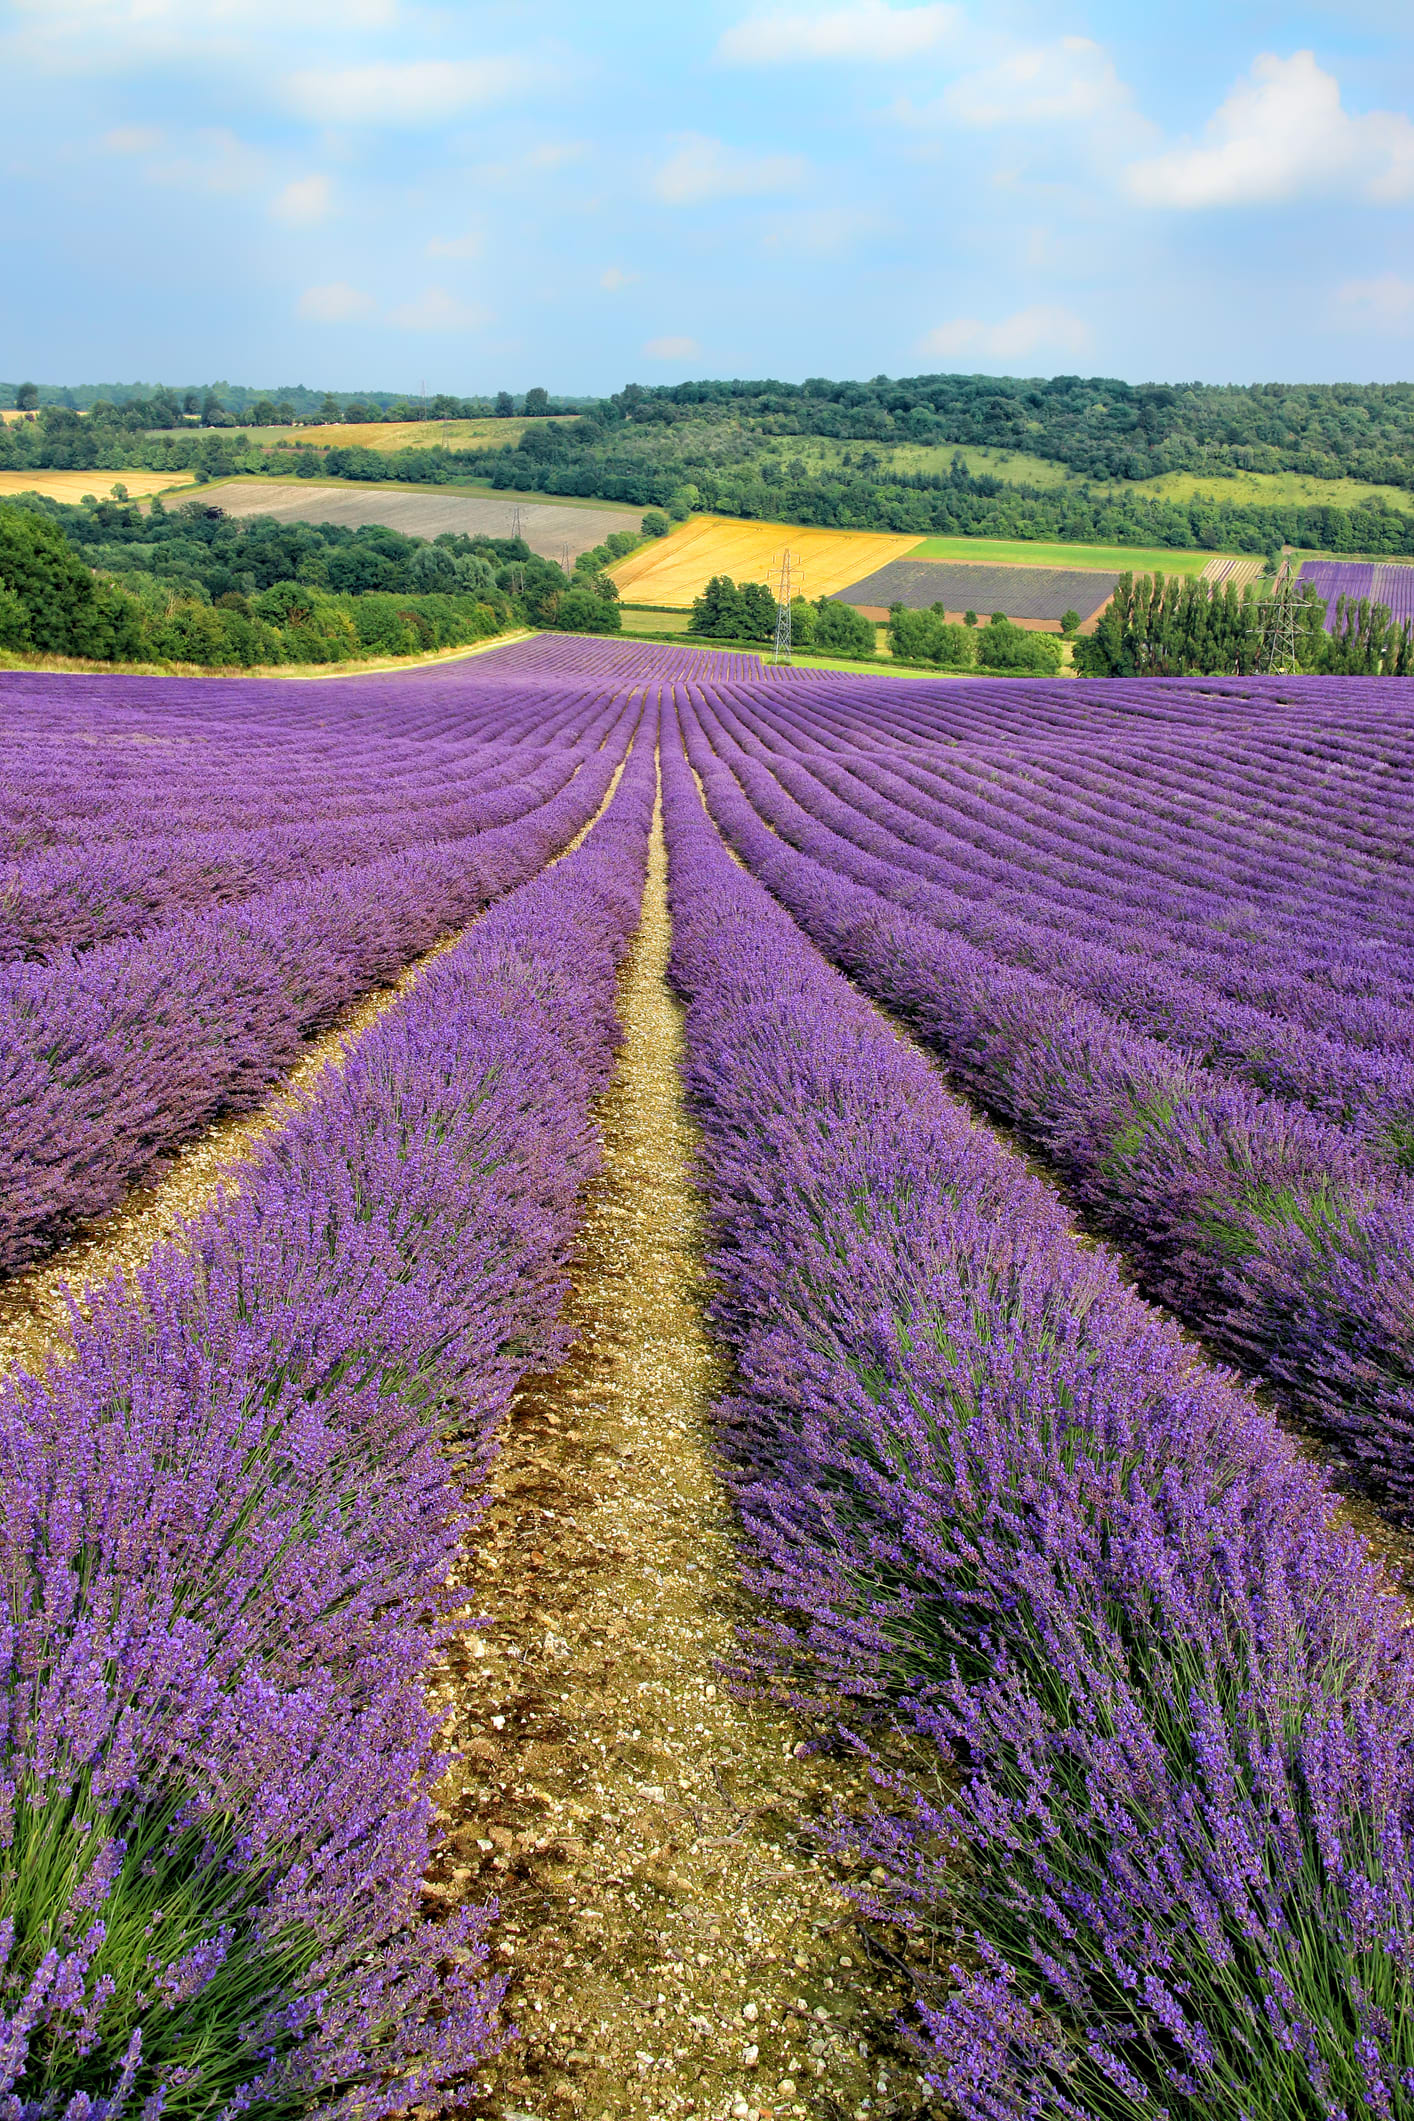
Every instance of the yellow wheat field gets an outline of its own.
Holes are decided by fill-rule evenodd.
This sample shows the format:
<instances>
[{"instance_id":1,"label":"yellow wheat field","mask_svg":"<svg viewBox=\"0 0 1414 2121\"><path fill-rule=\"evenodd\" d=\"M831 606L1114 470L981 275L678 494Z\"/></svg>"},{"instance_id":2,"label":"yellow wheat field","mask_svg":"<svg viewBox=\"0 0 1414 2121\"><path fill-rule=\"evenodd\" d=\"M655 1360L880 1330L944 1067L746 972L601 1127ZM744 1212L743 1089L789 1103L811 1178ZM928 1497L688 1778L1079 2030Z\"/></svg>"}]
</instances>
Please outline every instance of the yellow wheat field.
<instances>
[{"instance_id":1,"label":"yellow wheat field","mask_svg":"<svg viewBox=\"0 0 1414 2121\"><path fill-rule=\"evenodd\" d=\"M0 498L24 492L33 492L56 501L78 503L88 493L100 499L108 498L115 483L124 484L130 497L137 498L168 491L176 484L185 485L191 493L197 491L185 475L168 472L95 470L27 470L23 471L0 471Z\"/></svg>"},{"instance_id":2,"label":"yellow wheat field","mask_svg":"<svg viewBox=\"0 0 1414 2121\"><path fill-rule=\"evenodd\" d=\"M624 602L686 609L714 575L724 574L736 581L763 581L786 547L801 572L803 593L811 599L845 589L874 570L914 549L921 542L917 535L897 535L780 525L700 515L631 555L611 570Z\"/></svg>"}]
</instances>

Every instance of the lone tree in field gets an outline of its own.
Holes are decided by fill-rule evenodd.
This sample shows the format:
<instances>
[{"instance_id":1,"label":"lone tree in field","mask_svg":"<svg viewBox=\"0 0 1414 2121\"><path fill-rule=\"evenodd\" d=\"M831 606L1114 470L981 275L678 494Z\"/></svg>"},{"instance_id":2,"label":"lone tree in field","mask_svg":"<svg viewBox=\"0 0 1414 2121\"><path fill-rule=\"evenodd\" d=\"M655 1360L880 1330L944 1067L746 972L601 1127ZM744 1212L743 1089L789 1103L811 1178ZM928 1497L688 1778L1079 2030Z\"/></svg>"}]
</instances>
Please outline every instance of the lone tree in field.
<instances>
[{"instance_id":1,"label":"lone tree in field","mask_svg":"<svg viewBox=\"0 0 1414 2121\"><path fill-rule=\"evenodd\" d=\"M37 383L30 381L18 384L15 394L15 403L18 410L24 411L37 410L39 401Z\"/></svg>"}]
</instances>

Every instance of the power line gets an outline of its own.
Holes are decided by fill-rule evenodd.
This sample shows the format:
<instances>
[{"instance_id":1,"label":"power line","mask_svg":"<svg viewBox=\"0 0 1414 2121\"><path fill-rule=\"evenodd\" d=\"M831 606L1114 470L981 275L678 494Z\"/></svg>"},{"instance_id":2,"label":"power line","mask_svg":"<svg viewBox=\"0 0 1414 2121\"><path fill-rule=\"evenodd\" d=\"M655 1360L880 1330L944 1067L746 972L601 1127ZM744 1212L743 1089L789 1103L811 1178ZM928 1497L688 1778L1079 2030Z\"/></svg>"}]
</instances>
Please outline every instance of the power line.
<instances>
[{"instance_id":1,"label":"power line","mask_svg":"<svg viewBox=\"0 0 1414 2121\"><path fill-rule=\"evenodd\" d=\"M767 568L767 583L775 589L777 616L774 650L770 661L776 665L788 665L792 662L791 611L793 596L803 592L803 574L799 557L786 548Z\"/></svg>"},{"instance_id":2,"label":"power line","mask_svg":"<svg viewBox=\"0 0 1414 2121\"><path fill-rule=\"evenodd\" d=\"M1282 564L1268 602L1261 660L1262 672L1273 675L1295 675L1300 673L1296 636L1296 577L1291 565L1292 547L1284 544Z\"/></svg>"}]
</instances>

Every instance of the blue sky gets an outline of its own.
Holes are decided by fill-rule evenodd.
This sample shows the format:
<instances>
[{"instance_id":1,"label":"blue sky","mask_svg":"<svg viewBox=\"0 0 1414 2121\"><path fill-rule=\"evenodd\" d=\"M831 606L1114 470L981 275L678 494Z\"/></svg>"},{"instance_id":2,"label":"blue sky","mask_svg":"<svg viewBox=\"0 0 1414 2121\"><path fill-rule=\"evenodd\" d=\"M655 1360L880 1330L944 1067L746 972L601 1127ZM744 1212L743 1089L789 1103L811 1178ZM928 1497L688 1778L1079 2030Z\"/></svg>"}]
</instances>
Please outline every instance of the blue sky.
<instances>
[{"instance_id":1,"label":"blue sky","mask_svg":"<svg viewBox=\"0 0 1414 2121\"><path fill-rule=\"evenodd\" d=\"M541 384L572 394L697 375L864 376L950 370L1217 380L1395 380L1414 370L1414 23L1407 0L1343 0L1342 6L1089 0L846 0L823 6L710 0L424 6L397 0L0 0L0 78L5 88L0 374L56 382L133 379L473 391Z\"/></svg>"}]
</instances>

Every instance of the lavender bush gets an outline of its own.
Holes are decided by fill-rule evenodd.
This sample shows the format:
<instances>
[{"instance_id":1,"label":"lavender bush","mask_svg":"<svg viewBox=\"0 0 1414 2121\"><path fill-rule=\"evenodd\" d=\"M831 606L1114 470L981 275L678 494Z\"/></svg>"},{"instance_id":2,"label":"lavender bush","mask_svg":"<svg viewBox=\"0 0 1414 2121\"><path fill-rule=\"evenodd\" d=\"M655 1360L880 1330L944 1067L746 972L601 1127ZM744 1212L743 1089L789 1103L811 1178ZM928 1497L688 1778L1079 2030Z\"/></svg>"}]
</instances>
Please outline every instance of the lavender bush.
<instances>
[{"instance_id":1,"label":"lavender bush","mask_svg":"<svg viewBox=\"0 0 1414 2121\"><path fill-rule=\"evenodd\" d=\"M955 1972L925 1998L922 2041L933 2081L958 2113L999 2121L1042 2115L1336 2117L1414 2112L1410 1831L1414 1826L1414 1659L1401 1605L1333 1514L1335 1498L1258 1408L1128 1291L1105 1251L1083 1248L1050 1190L968 1119L927 1065L856 997L716 841L679 755L664 747L676 980L688 1001L688 1071L715 1231L720 1323L735 1352L742 1388L723 1410L723 1437L758 1590L777 1607L750 1650L756 1676L864 1745L882 1719L935 1749L936 1779L891 1777L886 1803L855 1844L888 1881L865 1898L940 1936Z\"/></svg>"},{"instance_id":2,"label":"lavender bush","mask_svg":"<svg viewBox=\"0 0 1414 2121\"><path fill-rule=\"evenodd\" d=\"M370 987L392 978L415 956L538 870L594 816L641 710L638 701L618 702L609 729L582 737L532 777L526 791L535 804L511 822L493 822L505 807L502 790L482 798L483 830L411 846L354 867L330 868L230 905L178 915L136 936L43 965L26 963L0 968L0 1270L24 1264L118 1201L180 1144L219 1116L254 1106L296 1061L306 1040Z\"/></svg>"},{"instance_id":3,"label":"lavender bush","mask_svg":"<svg viewBox=\"0 0 1414 2121\"><path fill-rule=\"evenodd\" d=\"M615 972L637 920L654 786L652 730L636 747L606 817L564 863L505 898L392 1009L263 1150L244 1187L136 1279L103 1293L69 1363L0 1393L0 1557L7 1589L0 1779L0 2108L13 2121L56 2115L314 2113L368 2116L448 2104L458 2080L496 2045L499 1984L483 1971L484 1910L432 1924L419 1916L438 1737L420 1690L429 1658L456 1618L448 1578L511 1387L526 1367L561 1353L558 1316L579 1188L596 1157L589 1102L612 1063Z\"/></svg>"},{"instance_id":4,"label":"lavender bush","mask_svg":"<svg viewBox=\"0 0 1414 2121\"><path fill-rule=\"evenodd\" d=\"M738 851L822 947L869 992L905 1016L944 1057L957 1079L1052 1160L1099 1224L1124 1244L1151 1289L1338 1438L1394 1515L1414 1516L1414 1309L1410 1267L1414 1187L1367 1138L1191 1061L1026 967L1007 965L787 844L764 824L689 715L687 741L716 818Z\"/></svg>"}]
</instances>

